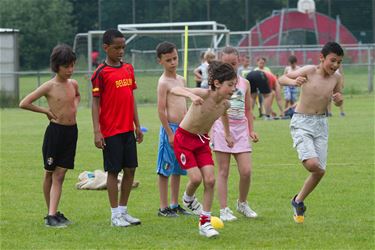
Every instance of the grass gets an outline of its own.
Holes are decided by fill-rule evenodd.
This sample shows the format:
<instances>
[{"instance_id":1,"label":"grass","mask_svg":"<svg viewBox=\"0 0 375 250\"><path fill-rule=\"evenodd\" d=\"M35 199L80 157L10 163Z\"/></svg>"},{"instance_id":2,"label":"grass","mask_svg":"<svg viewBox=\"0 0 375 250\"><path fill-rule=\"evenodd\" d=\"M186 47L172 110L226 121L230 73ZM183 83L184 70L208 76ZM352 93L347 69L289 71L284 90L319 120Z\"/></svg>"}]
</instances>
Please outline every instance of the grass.
<instances>
[{"instance_id":1,"label":"grass","mask_svg":"<svg viewBox=\"0 0 375 250\"><path fill-rule=\"evenodd\" d=\"M78 175L85 170L102 169L102 161L101 152L94 147L90 110L83 106L79 110L78 115L79 137L75 169L68 172L64 183L63 194L59 208L74 224L65 229L48 229L43 224L43 218L46 212L42 191L43 170L41 156L41 147L43 134L48 121L43 115L16 109L1 109L1 173L0 177L1 197L1 249L159 249L166 248L191 249L374 249L374 217L374 95L346 96L345 107L347 115L344 119L338 116L339 110L333 107L334 116L329 120L330 132L327 173L318 187L307 199L307 216L303 225L293 223L290 199L298 191L307 175L306 171L302 168L292 147L288 126L289 120L271 121L255 120L255 127L261 138L260 142L253 145L253 178L249 200L253 209L259 214L259 218L252 220L246 219L235 213L240 218L236 222L226 223L219 237L213 240L204 238L198 235L197 217L182 217L174 219L159 218L156 214L159 204L159 198L155 168L157 150L159 122L155 105L140 105L139 112L142 125L149 129L142 144L138 146L140 164L135 178L140 181L140 186L132 191L129 203L129 212L143 221L141 226L126 228L114 228L109 226L110 211L106 191L84 191L75 189ZM237 186L239 178L233 161L229 185L229 204L232 209L237 198ZM215 195L213 214L218 215L219 206ZM196 196L201 200L203 187L200 187ZM183 176L181 190L185 187L187 178Z\"/></svg>"}]
</instances>

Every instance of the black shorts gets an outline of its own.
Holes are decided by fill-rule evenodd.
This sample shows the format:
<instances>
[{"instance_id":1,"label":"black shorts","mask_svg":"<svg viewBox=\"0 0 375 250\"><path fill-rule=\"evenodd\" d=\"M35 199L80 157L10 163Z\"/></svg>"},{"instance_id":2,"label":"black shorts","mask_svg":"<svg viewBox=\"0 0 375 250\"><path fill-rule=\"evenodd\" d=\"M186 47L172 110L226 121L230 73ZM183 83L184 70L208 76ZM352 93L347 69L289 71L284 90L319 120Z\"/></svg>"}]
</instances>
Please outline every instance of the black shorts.
<instances>
[{"instance_id":1,"label":"black shorts","mask_svg":"<svg viewBox=\"0 0 375 250\"><path fill-rule=\"evenodd\" d=\"M119 134L105 138L105 143L106 145L103 150L104 169L105 171L118 173L124 168L136 168L138 165L137 154L136 141L134 131L130 131L128 132Z\"/></svg>"},{"instance_id":2,"label":"black shorts","mask_svg":"<svg viewBox=\"0 0 375 250\"><path fill-rule=\"evenodd\" d=\"M42 150L44 163L44 168L48 171L54 171L57 166L69 169L73 169L76 150L77 141L78 137L78 130L77 125L62 125L50 122L45 132Z\"/></svg>"},{"instance_id":3,"label":"black shorts","mask_svg":"<svg viewBox=\"0 0 375 250\"><path fill-rule=\"evenodd\" d=\"M271 90L268 81L268 79L263 71L257 70L253 71L251 71L246 77L246 79L250 82L251 92L251 93L255 93L259 90L260 93L263 94L267 94L271 93Z\"/></svg>"}]
</instances>

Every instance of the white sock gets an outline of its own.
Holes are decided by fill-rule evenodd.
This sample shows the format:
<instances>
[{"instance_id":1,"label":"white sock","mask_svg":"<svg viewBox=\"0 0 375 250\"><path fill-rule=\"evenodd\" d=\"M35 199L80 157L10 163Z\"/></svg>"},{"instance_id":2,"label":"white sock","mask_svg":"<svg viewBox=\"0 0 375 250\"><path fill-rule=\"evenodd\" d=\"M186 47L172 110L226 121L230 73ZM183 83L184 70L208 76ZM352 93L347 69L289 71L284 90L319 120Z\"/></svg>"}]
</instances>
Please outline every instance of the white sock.
<instances>
[{"instance_id":1,"label":"white sock","mask_svg":"<svg viewBox=\"0 0 375 250\"><path fill-rule=\"evenodd\" d=\"M119 213L127 213L127 206L118 206L118 209Z\"/></svg>"},{"instance_id":2,"label":"white sock","mask_svg":"<svg viewBox=\"0 0 375 250\"><path fill-rule=\"evenodd\" d=\"M183 197L184 201L188 202L192 202L194 199L194 195L192 196L188 196L185 191Z\"/></svg>"},{"instance_id":3,"label":"white sock","mask_svg":"<svg viewBox=\"0 0 375 250\"><path fill-rule=\"evenodd\" d=\"M201 215L206 216L209 218L211 218L211 212L203 211L202 209Z\"/></svg>"},{"instance_id":4,"label":"white sock","mask_svg":"<svg viewBox=\"0 0 375 250\"><path fill-rule=\"evenodd\" d=\"M118 207L114 208L111 208L111 210L112 218L119 213Z\"/></svg>"}]
</instances>

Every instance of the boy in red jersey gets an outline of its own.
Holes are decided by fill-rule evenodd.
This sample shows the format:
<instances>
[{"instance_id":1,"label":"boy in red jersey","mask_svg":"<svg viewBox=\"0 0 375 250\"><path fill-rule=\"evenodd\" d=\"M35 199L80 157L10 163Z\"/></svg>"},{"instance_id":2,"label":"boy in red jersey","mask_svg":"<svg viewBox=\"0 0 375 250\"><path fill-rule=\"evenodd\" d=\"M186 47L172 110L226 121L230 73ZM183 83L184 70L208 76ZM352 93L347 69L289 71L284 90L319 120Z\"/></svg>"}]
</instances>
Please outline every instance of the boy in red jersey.
<instances>
[{"instance_id":1,"label":"boy in red jersey","mask_svg":"<svg viewBox=\"0 0 375 250\"><path fill-rule=\"evenodd\" d=\"M135 173L135 170L138 165L137 156L136 142L141 143L143 139L143 134L141 131L135 99L132 91L137 88L135 79L133 65L121 62L126 47L125 38L120 31L113 29L108 29L103 36L103 49L107 55L104 63L100 64L94 73L91 78L93 88L92 115L94 134L95 146L103 151L104 168L107 173L107 188L112 214L111 221L111 225L123 227L141 224L140 220L129 215L127 209L127 205ZM117 180L118 174L122 169L124 172L121 185L120 196L118 200L118 193Z\"/></svg>"}]
</instances>

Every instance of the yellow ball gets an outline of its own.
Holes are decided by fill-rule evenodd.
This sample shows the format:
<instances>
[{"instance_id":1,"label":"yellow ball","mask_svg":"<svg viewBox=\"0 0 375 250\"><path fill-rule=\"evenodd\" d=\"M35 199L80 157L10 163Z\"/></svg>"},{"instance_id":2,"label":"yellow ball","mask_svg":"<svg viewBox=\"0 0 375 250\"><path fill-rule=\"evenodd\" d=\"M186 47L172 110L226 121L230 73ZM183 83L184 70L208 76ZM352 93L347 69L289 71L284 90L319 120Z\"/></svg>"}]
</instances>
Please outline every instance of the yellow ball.
<instances>
[{"instance_id":1,"label":"yellow ball","mask_svg":"<svg viewBox=\"0 0 375 250\"><path fill-rule=\"evenodd\" d=\"M211 216L211 225L216 229L222 229L224 227L224 223L223 222L219 217Z\"/></svg>"}]
</instances>

